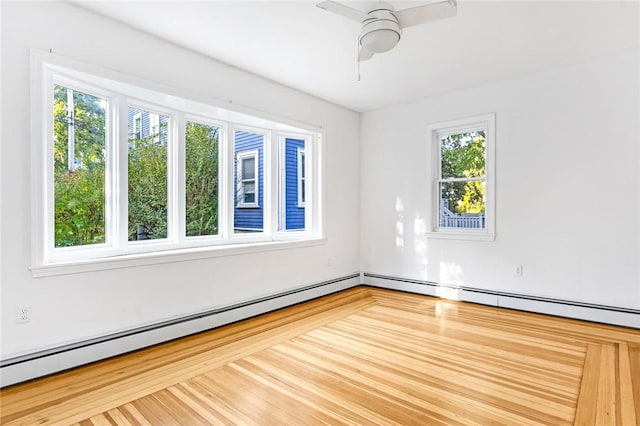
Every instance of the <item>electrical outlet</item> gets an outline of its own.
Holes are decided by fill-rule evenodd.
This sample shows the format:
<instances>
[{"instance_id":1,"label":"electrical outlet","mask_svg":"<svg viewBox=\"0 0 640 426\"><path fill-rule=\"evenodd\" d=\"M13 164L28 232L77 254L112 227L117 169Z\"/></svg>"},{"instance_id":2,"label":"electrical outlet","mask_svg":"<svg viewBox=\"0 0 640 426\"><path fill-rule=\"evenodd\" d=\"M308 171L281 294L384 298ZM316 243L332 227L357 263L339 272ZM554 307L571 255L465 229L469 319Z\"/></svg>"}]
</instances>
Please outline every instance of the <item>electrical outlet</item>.
<instances>
[{"instance_id":1,"label":"electrical outlet","mask_svg":"<svg viewBox=\"0 0 640 426\"><path fill-rule=\"evenodd\" d=\"M523 274L523 266L521 265L515 265L513 270L514 276L521 277Z\"/></svg>"},{"instance_id":2,"label":"electrical outlet","mask_svg":"<svg viewBox=\"0 0 640 426\"><path fill-rule=\"evenodd\" d=\"M17 308L16 323L25 323L29 322L31 318L30 307L31 306L25 305L19 305Z\"/></svg>"}]
</instances>

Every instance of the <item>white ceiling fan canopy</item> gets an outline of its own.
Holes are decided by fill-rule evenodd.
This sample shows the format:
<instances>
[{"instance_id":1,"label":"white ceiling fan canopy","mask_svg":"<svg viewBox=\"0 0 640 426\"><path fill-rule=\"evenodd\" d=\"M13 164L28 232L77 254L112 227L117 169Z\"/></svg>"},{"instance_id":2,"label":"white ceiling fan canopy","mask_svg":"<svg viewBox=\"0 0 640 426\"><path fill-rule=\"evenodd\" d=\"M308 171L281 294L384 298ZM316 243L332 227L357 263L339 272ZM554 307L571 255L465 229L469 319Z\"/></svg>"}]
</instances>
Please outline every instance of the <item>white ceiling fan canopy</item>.
<instances>
[{"instance_id":1,"label":"white ceiling fan canopy","mask_svg":"<svg viewBox=\"0 0 640 426\"><path fill-rule=\"evenodd\" d=\"M382 53L391 50L400 40L402 31L390 5L388 8L382 9L379 7L368 13L369 17L363 23L363 27L359 39L359 43L361 47L372 53ZM387 6L384 2L380 4Z\"/></svg>"},{"instance_id":2,"label":"white ceiling fan canopy","mask_svg":"<svg viewBox=\"0 0 640 426\"><path fill-rule=\"evenodd\" d=\"M392 5L381 1L370 3L366 12L331 0L327 0L317 4L319 8L341 15L349 19L362 23L362 30L358 39L360 48L358 61L370 59L374 54L386 52L394 48L401 39L402 29L408 27L454 16L458 13L456 0L447 0L406 9L396 11Z\"/></svg>"}]
</instances>

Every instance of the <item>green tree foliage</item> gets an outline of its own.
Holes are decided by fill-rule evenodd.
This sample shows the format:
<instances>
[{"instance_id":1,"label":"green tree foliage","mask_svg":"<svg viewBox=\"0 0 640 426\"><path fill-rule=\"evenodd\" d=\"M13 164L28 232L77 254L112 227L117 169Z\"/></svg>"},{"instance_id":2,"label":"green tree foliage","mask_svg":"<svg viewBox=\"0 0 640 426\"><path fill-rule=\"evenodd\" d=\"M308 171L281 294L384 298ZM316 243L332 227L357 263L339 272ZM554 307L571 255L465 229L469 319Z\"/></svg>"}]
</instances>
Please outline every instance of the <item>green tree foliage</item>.
<instances>
[{"instance_id":1,"label":"green tree foliage","mask_svg":"<svg viewBox=\"0 0 640 426\"><path fill-rule=\"evenodd\" d=\"M75 142L75 170L68 170L69 119L67 97L67 88L56 85L54 89L54 141L55 247L86 245L105 242L105 150L106 100L73 90ZM167 127L168 117L160 120L159 133L138 140L131 131L128 141L128 240L138 240L138 226L144 227L148 239L166 238L168 217L168 186ZM213 235L218 234L218 179L219 131L217 127L196 123L188 123L185 140L186 158L185 194L186 202L186 236Z\"/></svg>"},{"instance_id":2,"label":"green tree foliage","mask_svg":"<svg viewBox=\"0 0 640 426\"><path fill-rule=\"evenodd\" d=\"M100 98L77 91L73 91L74 110L72 119L68 114L67 89L58 85L54 85L54 147L54 243L56 247L73 246L100 243L105 242L105 101ZM69 170L68 162L69 124L71 118L75 134L75 152L74 156L75 170Z\"/></svg>"},{"instance_id":3,"label":"green tree foliage","mask_svg":"<svg viewBox=\"0 0 640 426\"><path fill-rule=\"evenodd\" d=\"M166 136L162 136L167 123L160 123L160 133L136 140L132 133L129 139L128 162L128 237L129 241L138 239L138 228L141 227L146 231L148 239L167 238L168 199L167 194L167 151Z\"/></svg>"},{"instance_id":4,"label":"green tree foliage","mask_svg":"<svg viewBox=\"0 0 640 426\"><path fill-rule=\"evenodd\" d=\"M185 149L186 177L185 181L186 211L186 236L214 235L218 233L218 162L219 140L219 128L212 126L198 123L188 122L185 136L186 144Z\"/></svg>"},{"instance_id":5,"label":"green tree foliage","mask_svg":"<svg viewBox=\"0 0 640 426\"><path fill-rule=\"evenodd\" d=\"M484 130L450 135L441 139L442 178L482 178L486 176L486 166L485 161L486 143ZM485 187L482 179L463 182L448 182L442 184L441 193L442 199L448 201L449 210L456 213L464 213L471 214L484 212L485 208L484 198L485 194Z\"/></svg>"}]
</instances>

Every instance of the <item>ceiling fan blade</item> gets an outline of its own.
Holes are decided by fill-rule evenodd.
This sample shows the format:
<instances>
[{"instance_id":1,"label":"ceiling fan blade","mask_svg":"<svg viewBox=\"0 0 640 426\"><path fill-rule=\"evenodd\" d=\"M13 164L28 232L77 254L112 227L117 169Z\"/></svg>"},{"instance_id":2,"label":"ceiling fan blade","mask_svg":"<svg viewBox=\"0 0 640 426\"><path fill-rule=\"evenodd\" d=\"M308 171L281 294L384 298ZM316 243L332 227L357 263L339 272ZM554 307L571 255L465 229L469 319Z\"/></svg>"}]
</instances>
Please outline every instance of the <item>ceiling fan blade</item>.
<instances>
[{"instance_id":1,"label":"ceiling fan blade","mask_svg":"<svg viewBox=\"0 0 640 426\"><path fill-rule=\"evenodd\" d=\"M355 9L333 1L328 0L317 4L317 7L343 16L361 23L367 18L367 14L361 10Z\"/></svg>"},{"instance_id":2,"label":"ceiling fan blade","mask_svg":"<svg viewBox=\"0 0 640 426\"><path fill-rule=\"evenodd\" d=\"M374 54L363 47L361 47L359 53L358 58L358 62L364 61L372 58Z\"/></svg>"},{"instance_id":3,"label":"ceiling fan blade","mask_svg":"<svg viewBox=\"0 0 640 426\"><path fill-rule=\"evenodd\" d=\"M404 28L429 22L455 16L457 13L457 5L456 0L448 0L396 11L395 14L399 22L401 28Z\"/></svg>"}]
</instances>

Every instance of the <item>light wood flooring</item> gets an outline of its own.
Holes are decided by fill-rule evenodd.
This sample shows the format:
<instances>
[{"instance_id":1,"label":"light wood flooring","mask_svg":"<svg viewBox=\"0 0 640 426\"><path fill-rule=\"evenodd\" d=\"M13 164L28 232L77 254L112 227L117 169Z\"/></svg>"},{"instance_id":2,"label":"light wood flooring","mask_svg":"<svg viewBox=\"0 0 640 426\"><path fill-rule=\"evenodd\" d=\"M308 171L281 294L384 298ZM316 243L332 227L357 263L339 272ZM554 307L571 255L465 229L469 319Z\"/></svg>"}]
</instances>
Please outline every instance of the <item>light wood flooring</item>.
<instances>
[{"instance_id":1,"label":"light wood flooring","mask_svg":"<svg viewBox=\"0 0 640 426\"><path fill-rule=\"evenodd\" d=\"M374 425L504 424L509 425L635 425L640 423L640 331L488 307L366 287L359 287L272 313L25 384L9 387L0 391L1 425L69 424L92 425L189 425L212 424L264 425L343 424Z\"/></svg>"}]
</instances>

